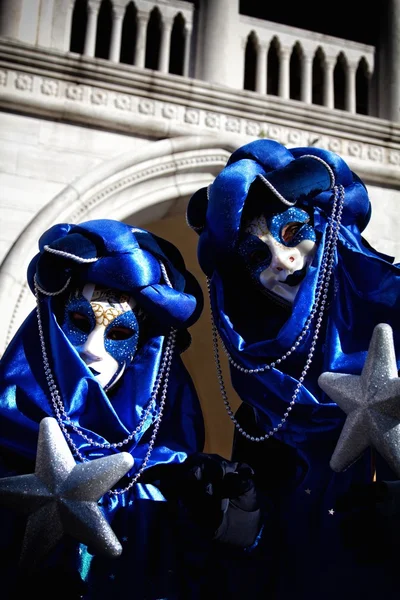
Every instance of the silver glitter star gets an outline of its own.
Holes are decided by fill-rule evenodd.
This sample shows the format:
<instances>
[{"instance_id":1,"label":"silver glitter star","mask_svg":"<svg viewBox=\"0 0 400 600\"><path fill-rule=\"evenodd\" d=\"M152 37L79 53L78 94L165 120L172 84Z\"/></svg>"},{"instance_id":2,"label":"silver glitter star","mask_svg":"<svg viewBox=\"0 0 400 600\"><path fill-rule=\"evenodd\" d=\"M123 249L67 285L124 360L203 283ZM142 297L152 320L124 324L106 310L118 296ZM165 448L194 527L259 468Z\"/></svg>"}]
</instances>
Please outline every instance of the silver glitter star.
<instances>
[{"instance_id":1,"label":"silver glitter star","mask_svg":"<svg viewBox=\"0 0 400 600\"><path fill-rule=\"evenodd\" d=\"M122 547L96 502L120 479L132 468L134 460L130 454L125 452L83 463L76 463L56 419L47 416L40 423L35 470L35 474L21 475L0 479L0 503L29 515L27 522L21 555L21 568L31 570L38 564L59 541L66 532L95 552L111 557L120 556Z\"/></svg>"},{"instance_id":2,"label":"silver glitter star","mask_svg":"<svg viewBox=\"0 0 400 600\"><path fill-rule=\"evenodd\" d=\"M388 324L381 323L375 327L370 343L366 361L360 376L328 372L321 374L317 382L324 392L348 415L330 462L331 468L337 472L343 471L356 461L369 446L374 447L400 478L400 381L397 368L392 329Z\"/></svg>"},{"instance_id":3,"label":"silver glitter star","mask_svg":"<svg viewBox=\"0 0 400 600\"><path fill-rule=\"evenodd\" d=\"M311 489L307 488L306 490L305 488L305 493L309 495L311 494Z\"/></svg>"},{"instance_id":4,"label":"silver glitter star","mask_svg":"<svg viewBox=\"0 0 400 600\"><path fill-rule=\"evenodd\" d=\"M331 516L333 516L335 512L334 509L329 509L328 512Z\"/></svg>"}]
</instances>

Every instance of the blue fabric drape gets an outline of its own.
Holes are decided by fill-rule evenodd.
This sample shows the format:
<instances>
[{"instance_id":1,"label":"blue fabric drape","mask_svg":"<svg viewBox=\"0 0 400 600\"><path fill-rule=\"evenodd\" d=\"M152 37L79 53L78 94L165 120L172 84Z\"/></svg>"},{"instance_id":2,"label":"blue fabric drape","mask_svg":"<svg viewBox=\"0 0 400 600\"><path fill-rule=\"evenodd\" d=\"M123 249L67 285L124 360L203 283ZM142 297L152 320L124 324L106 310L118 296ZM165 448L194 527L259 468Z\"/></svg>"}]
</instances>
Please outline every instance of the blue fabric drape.
<instances>
[{"instance_id":1,"label":"blue fabric drape","mask_svg":"<svg viewBox=\"0 0 400 600\"><path fill-rule=\"evenodd\" d=\"M110 220L99 220L76 225L58 224L44 234L39 243L39 252L28 269L28 280L33 290L35 273L41 287L47 291L61 289L69 278L76 284L89 281L124 290L132 295L145 310L151 323L149 336L143 340L132 363L128 365L120 382L106 395L64 334L56 318L58 298L40 294L40 312L50 365L67 415L87 436L97 442L120 442L137 428L151 397L170 327L178 328L177 344L172 361L165 409L152 453L146 468L161 464L182 463L191 452L203 450L204 428L200 404L193 384L179 354L191 341L186 329L197 319L202 307L202 296L198 284L185 268L184 261L175 247L143 230ZM131 588L135 598L178 598L180 583L178 568L174 516L157 487L139 483L120 495L104 495L99 504L123 547L122 555L115 560L92 555L89 549L73 540L64 540L54 551L43 566L42 587L55 585L49 574L56 571L64 576L54 594L71 591L68 584L85 582L87 587L80 597L93 599L125 597ZM33 472L39 424L42 418L54 415L43 365L36 311L32 311L8 347L0 363L0 477ZM12 598L18 578L17 567L25 520L10 509L1 509L0 514L2 532L0 546L1 598ZM149 446L154 419L159 414L159 395L141 429L122 450L131 453L135 461L133 468L116 487L125 487L140 468ZM118 450L95 447L78 435L64 420L71 437L82 455L89 460L108 455ZM96 262L82 264L66 255L54 254L45 250L44 245L81 258L99 258ZM161 274L160 260L166 268L169 285Z\"/></svg>"},{"instance_id":2,"label":"blue fabric drape","mask_svg":"<svg viewBox=\"0 0 400 600\"><path fill-rule=\"evenodd\" d=\"M212 310L218 331L233 360L249 369L255 369L278 359L293 347L313 307L333 200L333 191L321 188L320 164L306 173L298 164L299 159L311 154L324 160L332 169L336 185L344 186L345 198L326 309L312 363L290 416L271 441L250 444L237 432L233 452L234 459L246 461L256 468L259 478L275 503L276 513L253 556L256 583L252 586L252 598L272 597L281 600L296 598L311 600L342 598L375 598L377 593L391 599L399 595L393 564L360 564L351 550L345 547L342 536L342 515L334 510L337 499L354 483L372 481L371 455L369 451L344 473L335 473L330 469L329 462L346 416L343 411L322 392L317 383L318 376L325 371L361 374L374 327L379 323L388 323L393 329L396 352L400 359L400 268L391 258L377 252L360 235L369 221L371 211L366 187L338 155L314 147L288 149L274 141L265 139L252 142L234 152L225 167L207 190L201 189L191 198L188 208L188 220L199 234L198 255L201 267L210 280ZM236 251L240 234L241 216L252 185L260 174L273 182L278 191L309 213L317 236L318 250L290 312L279 307L254 289L244 277ZM271 369L260 373L246 374L231 366L231 382L246 407L251 407L251 418L240 408L237 417L244 430L255 428L254 436L263 435L278 425L286 412L307 359L314 331L313 324L295 352ZM257 199L259 209L268 215L274 200L267 188ZM377 456L378 479L391 479L393 475Z\"/></svg>"}]
</instances>

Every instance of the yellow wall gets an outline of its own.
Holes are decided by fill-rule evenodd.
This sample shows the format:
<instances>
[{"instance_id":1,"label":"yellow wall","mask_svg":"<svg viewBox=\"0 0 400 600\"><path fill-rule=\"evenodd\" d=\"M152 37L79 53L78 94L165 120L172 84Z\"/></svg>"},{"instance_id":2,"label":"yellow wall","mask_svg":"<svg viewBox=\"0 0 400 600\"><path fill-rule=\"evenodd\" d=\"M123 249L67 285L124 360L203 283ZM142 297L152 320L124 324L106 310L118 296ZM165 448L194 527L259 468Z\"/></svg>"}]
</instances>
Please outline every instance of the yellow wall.
<instances>
[{"instance_id":1,"label":"yellow wall","mask_svg":"<svg viewBox=\"0 0 400 600\"><path fill-rule=\"evenodd\" d=\"M179 249L183 256L188 270L195 276L203 289L204 299L204 310L198 322L191 327L192 343L190 347L183 355L183 359L191 375L200 399L204 415L206 430L205 452L217 453L229 459L231 452L233 425L226 411L219 388L213 354L209 302L205 277L200 268L197 261L197 249L198 235L186 225L185 216L181 214L155 222L142 225L145 229L171 242ZM234 411L239 406L240 400L231 387L227 359L220 347L220 356L228 398Z\"/></svg>"}]
</instances>

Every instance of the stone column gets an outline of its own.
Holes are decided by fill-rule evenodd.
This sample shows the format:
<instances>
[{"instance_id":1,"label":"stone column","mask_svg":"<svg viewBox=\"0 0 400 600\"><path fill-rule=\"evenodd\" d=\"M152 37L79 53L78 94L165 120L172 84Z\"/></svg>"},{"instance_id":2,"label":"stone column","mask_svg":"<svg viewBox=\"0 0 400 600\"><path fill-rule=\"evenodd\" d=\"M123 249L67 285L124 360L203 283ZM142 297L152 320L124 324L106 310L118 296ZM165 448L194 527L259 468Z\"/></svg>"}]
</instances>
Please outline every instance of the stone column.
<instances>
[{"instance_id":1,"label":"stone column","mask_svg":"<svg viewBox=\"0 0 400 600\"><path fill-rule=\"evenodd\" d=\"M86 56L94 57L95 53L96 38L97 30L97 23L98 15L100 7L100 0L89 0L88 5L88 17L86 34L85 39L84 50L83 54Z\"/></svg>"},{"instance_id":2,"label":"stone column","mask_svg":"<svg viewBox=\"0 0 400 600\"><path fill-rule=\"evenodd\" d=\"M119 62L120 58L121 47L122 33L122 27L125 10L120 7L113 6L113 12L112 25L111 38L110 45L109 58L112 62Z\"/></svg>"},{"instance_id":3,"label":"stone column","mask_svg":"<svg viewBox=\"0 0 400 600\"><path fill-rule=\"evenodd\" d=\"M290 95L290 49L286 48L281 48L279 55L279 76L278 93L279 97L285 99L289 99Z\"/></svg>"},{"instance_id":4,"label":"stone column","mask_svg":"<svg viewBox=\"0 0 400 600\"><path fill-rule=\"evenodd\" d=\"M1 7L0 22L0 35L12 39L34 45L36 44L37 29L40 16L40 3L36 2L27 3L25 0L2 0L0 3Z\"/></svg>"},{"instance_id":5,"label":"stone column","mask_svg":"<svg viewBox=\"0 0 400 600\"><path fill-rule=\"evenodd\" d=\"M334 109L334 73L335 59L326 57L324 65L324 82L323 99L323 103L327 108Z\"/></svg>"},{"instance_id":6,"label":"stone column","mask_svg":"<svg viewBox=\"0 0 400 600\"><path fill-rule=\"evenodd\" d=\"M381 22L376 24L379 28L379 40L376 54L377 62L375 79L377 84L377 115L382 118L388 119L395 122L400 122L400 0L389 0L385 4L387 11L381 13Z\"/></svg>"},{"instance_id":7,"label":"stone column","mask_svg":"<svg viewBox=\"0 0 400 600\"><path fill-rule=\"evenodd\" d=\"M256 91L261 94L267 94L267 58L268 46L264 44L259 44L257 48L257 58L256 81Z\"/></svg>"},{"instance_id":8,"label":"stone column","mask_svg":"<svg viewBox=\"0 0 400 600\"><path fill-rule=\"evenodd\" d=\"M216 83L238 89L243 89L244 73L244 58L241 49L241 41L239 23L239 0L202 0L199 4L199 19L197 31L197 45L195 77L211 83Z\"/></svg>"},{"instance_id":9,"label":"stone column","mask_svg":"<svg viewBox=\"0 0 400 600\"><path fill-rule=\"evenodd\" d=\"M19 25L21 17L22 5L22 0L3 0L1 7L0 32L1 36L13 39L18 40Z\"/></svg>"},{"instance_id":10,"label":"stone column","mask_svg":"<svg viewBox=\"0 0 400 600\"><path fill-rule=\"evenodd\" d=\"M353 114L357 113L356 112L356 76L357 64L350 64L347 66L346 73L345 110Z\"/></svg>"},{"instance_id":11,"label":"stone column","mask_svg":"<svg viewBox=\"0 0 400 600\"><path fill-rule=\"evenodd\" d=\"M312 104L312 72L313 60L312 56L303 55L302 59L301 86L301 101L308 104Z\"/></svg>"},{"instance_id":12,"label":"stone column","mask_svg":"<svg viewBox=\"0 0 400 600\"><path fill-rule=\"evenodd\" d=\"M142 11L138 11L137 16L137 34L136 39L135 58L134 65L144 69L145 63L146 39L147 26L149 17L149 15L147 12Z\"/></svg>"},{"instance_id":13,"label":"stone column","mask_svg":"<svg viewBox=\"0 0 400 600\"><path fill-rule=\"evenodd\" d=\"M70 3L67 8L66 14L65 16L64 35L64 39L63 48L61 48L65 51L68 51L70 47L71 34L72 22L73 9L73 5Z\"/></svg>"},{"instance_id":14,"label":"stone column","mask_svg":"<svg viewBox=\"0 0 400 600\"><path fill-rule=\"evenodd\" d=\"M190 57L191 43L192 29L186 25L184 29L184 55L183 72L183 76L189 77Z\"/></svg>"},{"instance_id":15,"label":"stone column","mask_svg":"<svg viewBox=\"0 0 400 600\"><path fill-rule=\"evenodd\" d=\"M171 40L172 20L164 18L163 19L161 35L160 48L159 67L159 71L163 73L169 73L170 46Z\"/></svg>"}]
</instances>

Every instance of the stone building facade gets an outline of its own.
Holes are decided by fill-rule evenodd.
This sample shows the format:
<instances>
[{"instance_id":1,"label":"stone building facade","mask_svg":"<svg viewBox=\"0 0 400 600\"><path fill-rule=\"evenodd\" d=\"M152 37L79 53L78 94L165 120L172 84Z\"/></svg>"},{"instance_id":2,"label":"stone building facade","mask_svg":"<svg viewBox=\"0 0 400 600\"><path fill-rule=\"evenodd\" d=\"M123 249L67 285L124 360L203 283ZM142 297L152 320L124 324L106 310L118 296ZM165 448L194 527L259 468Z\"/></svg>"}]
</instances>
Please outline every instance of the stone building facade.
<instances>
[{"instance_id":1,"label":"stone building facade","mask_svg":"<svg viewBox=\"0 0 400 600\"><path fill-rule=\"evenodd\" d=\"M272 138L288 146L320 146L341 154L368 185L374 213L364 236L375 248L400 260L400 241L397 231L397 208L400 196L400 0L387 1L376 47L239 14L239 0L200 0L195 3L173 0L5 0L0 6L0 304L3 316L0 327L0 354L35 303L25 283L28 262L36 252L38 236L55 222L80 222L93 218L114 218L147 228L171 240L181 249L189 268L203 284L204 278L196 262L196 236L185 224L185 210L189 195L212 180L237 146L260 137ZM185 357L204 407L208 433L207 450L227 453L231 431L219 394L213 366L207 302L202 320L192 328L193 343Z\"/></svg>"}]
</instances>

